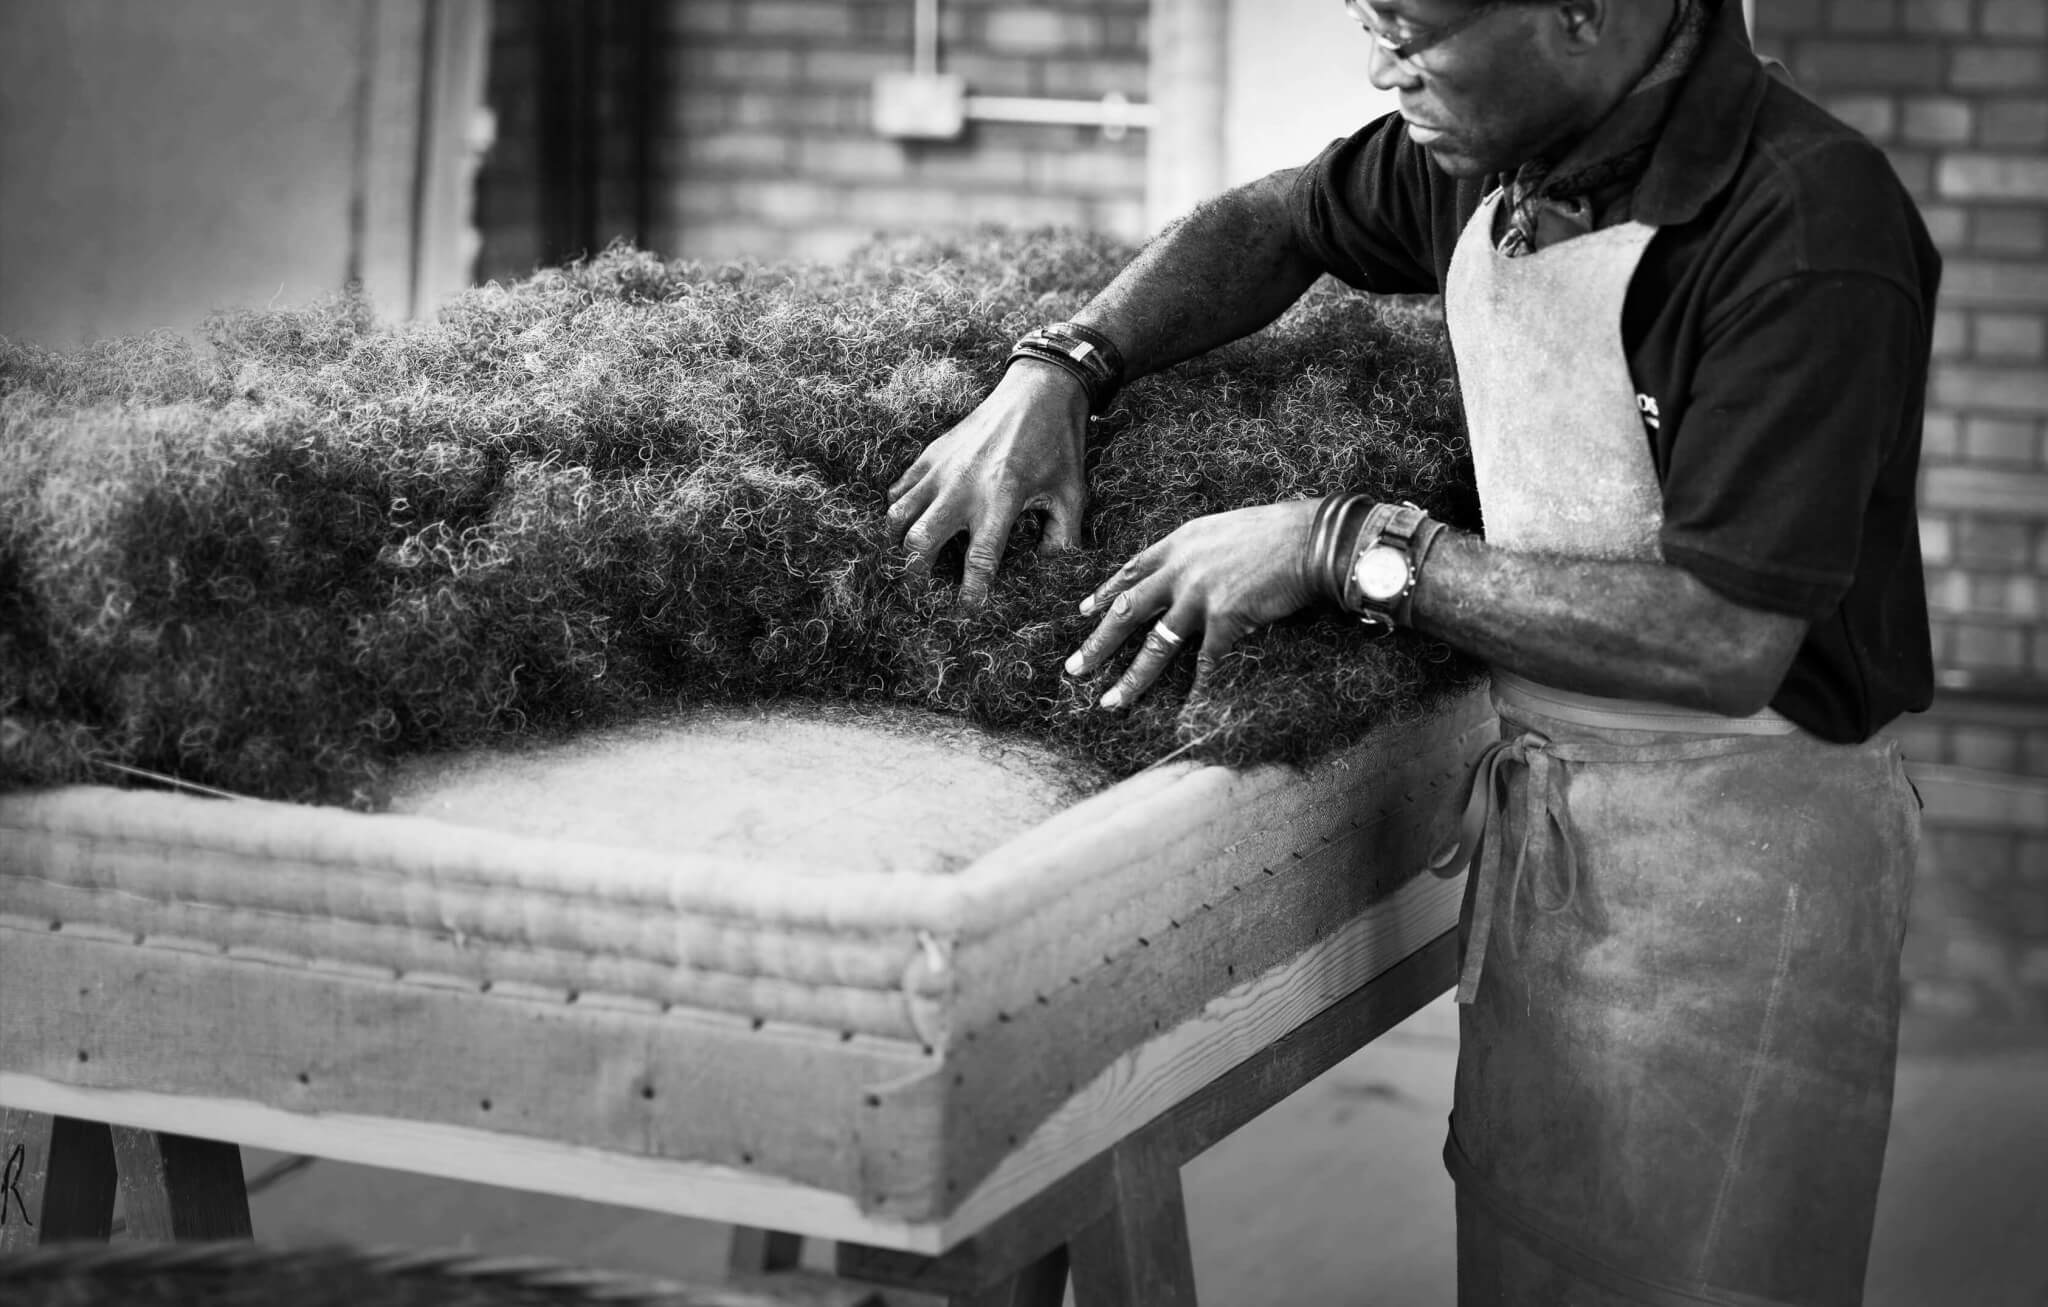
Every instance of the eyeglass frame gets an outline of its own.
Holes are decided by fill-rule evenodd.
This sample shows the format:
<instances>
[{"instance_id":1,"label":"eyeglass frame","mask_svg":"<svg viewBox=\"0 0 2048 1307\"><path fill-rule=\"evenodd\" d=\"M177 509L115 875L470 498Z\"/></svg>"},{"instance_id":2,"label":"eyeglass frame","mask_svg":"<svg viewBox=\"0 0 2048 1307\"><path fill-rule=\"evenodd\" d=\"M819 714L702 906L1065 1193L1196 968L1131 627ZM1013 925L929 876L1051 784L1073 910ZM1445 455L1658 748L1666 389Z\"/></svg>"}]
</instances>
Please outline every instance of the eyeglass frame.
<instances>
[{"instance_id":1,"label":"eyeglass frame","mask_svg":"<svg viewBox=\"0 0 2048 1307\"><path fill-rule=\"evenodd\" d=\"M1436 27L1404 42L1393 41L1375 25L1365 0L1343 0L1345 11L1366 33L1382 52L1398 63L1412 67L1416 56L1447 41L1475 24L1494 11L1514 4L1518 0L1487 0L1456 20Z\"/></svg>"}]
</instances>

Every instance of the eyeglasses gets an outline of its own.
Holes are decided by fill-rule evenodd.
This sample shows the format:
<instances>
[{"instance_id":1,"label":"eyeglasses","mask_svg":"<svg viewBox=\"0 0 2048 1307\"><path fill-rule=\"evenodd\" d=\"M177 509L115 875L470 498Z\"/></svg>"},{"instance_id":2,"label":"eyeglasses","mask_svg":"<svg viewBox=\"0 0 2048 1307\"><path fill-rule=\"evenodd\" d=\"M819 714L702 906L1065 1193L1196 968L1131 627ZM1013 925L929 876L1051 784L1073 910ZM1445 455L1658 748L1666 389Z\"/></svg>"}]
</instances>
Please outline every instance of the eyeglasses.
<instances>
[{"instance_id":1,"label":"eyeglasses","mask_svg":"<svg viewBox=\"0 0 2048 1307\"><path fill-rule=\"evenodd\" d=\"M1492 12L1515 2L1515 0L1490 0L1475 7L1454 21L1399 41L1383 32L1374 20L1364 0L1343 0L1346 12L1392 60L1413 67L1415 56L1450 39Z\"/></svg>"}]
</instances>

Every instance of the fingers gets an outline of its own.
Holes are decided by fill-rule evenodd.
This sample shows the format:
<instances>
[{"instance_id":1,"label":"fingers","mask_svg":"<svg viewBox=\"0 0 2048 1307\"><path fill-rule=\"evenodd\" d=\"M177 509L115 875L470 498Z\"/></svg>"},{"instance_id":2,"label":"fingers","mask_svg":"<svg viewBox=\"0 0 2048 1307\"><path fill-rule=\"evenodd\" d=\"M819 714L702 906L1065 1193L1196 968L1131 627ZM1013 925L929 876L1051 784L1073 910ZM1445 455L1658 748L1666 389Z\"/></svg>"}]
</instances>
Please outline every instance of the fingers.
<instances>
[{"instance_id":1,"label":"fingers","mask_svg":"<svg viewBox=\"0 0 2048 1307\"><path fill-rule=\"evenodd\" d=\"M963 575L958 600L960 606L970 608L979 607L986 601L990 585L999 565L1017 514L998 505L995 511L984 518L972 531L964 560Z\"/></svg>"},{"instance_id":2,"label":"fingers","mask_svg":"<svg viewBox=\"0 0 2048 1307\"><path fill-rule=\"evenodd\" d=\"M902 496L924 479L931 460L929 446L887 489L886 496L892 503Z\"/></svg>"},{"instance_id":3,"label":"fingers","mask_svg":"<svg viewBox=\"0 0 2048 1307\"><path fill-rule=\"evenodd\" d=\"M925 513L936 497L936 480L919 476L914 480L912 473L906 473L889 491L890 500L885 519L890 546L905 545L911 529Z\"/></svg>"},{"instance_id":4,"label":"fingers","mask_svg":"<svg viewBox=\"0 0 2048 1307\"><path fill-rule=\"evenodd\" d=\"M920 576L929 574L934 557L965 525L945 501L914 503L920 497L915 491L890 507L888 521L892 536L897 535L900 512L903 525L899 542L906 556L906 568L909 573Z\"/></svg>"},{"instance_id":5,"label":"fingers","mask_svg":"<svg viewBox=\"0 0 2048 1307\"><path fill-rule=\"evenodd\" d=\"M1079 605L1084 614L1102 613L1101 620L1079 650L1065 664L1068 674L1080 676L1096 670L1134 635L1143 630L1143 643L1118 682L1102 697L1101 704L1108 709L1126 706L1144 693L1187 644L1192 632L1200 629L1201 619L1191 607L1173 605L1172 589L1154 569L1150 549L1126 564Z\"/></svg>"},{"instance_id":6,"label":"fingers","mask_svg":"<svg viewBox=\"0 0 2048 1307\"><path fill-rule=\"evenodd\" d=\"M1189 695L1196 696L1206 692L1220 662L1251 629L1249 624L1218 619L1205 623L1201 644L1195 662L1195 677Z\"/></svg>"},{"instance_id":7,"label":"fingers","mask_svg":"<svg viewBox=\"0 0 2048 1307\"><path fill-rule=\"evenodd\" d=\"M1196 624L1191 617L1175 609L1155 621L1146 633L1138 652L1119 680L1100 700L1101 707L1115 709L1128 705L1144 694L1188 644L1189 637L1182 633L1182 628Z\"/></svg>"},{"instance_id":8,"label":"fingers","mask_svg":"<svg viewBox=\"0 0 2048 1307\"><path fill-rule=\"evenodd\" d=\"M1081 544L1080 525L1085 505L1085 499L1057 496L1053 496L1046 505L1047 512L1038 548L1040 555L1050 555L1079 549Z\"/></svg>"},{"instance_id":9,"label":"fingers","mask_svg":"<svg viewBox=\"0 0 2048 1307\"><path fill-rule=\"evenodd\" d=\"M1155 570L1154 556L1159 546L1155 544L1127 561L1095 590L1080 602L1079 611L1084 615L1093 615L1105 605L1129 593ZM1111 615L1122 617L1130 614L1130 603L1126 602L1123 609Z\"/></svg>"},{"instance_id":10,"label":"fingers","mask_svg":"<svg viewBox=\"0 0 2048 1307\"><path fill-rule=\"evenodd\" d=\"M1148 570L1146 556L1140 555L1081 603L1083 613L1102 612L1102 619L1083 645L1064 665L1069 675L1084 676L1098 669L1133 636L1142 633L1142 642L1122 676L1100 699L1100 706L1112 710L1129 706L1149 690L1175 659L1197 649L1194 694L1203 691L1219 663L1254 626L1245 620L1206 613L1192 595L1176 599L1163 574Z\"/></svg>"},{"instance_id":11,"label":"fingers","mask_svg":"<svg viewBox=\"0 0 2048 1307\"><path fill-rule=\"evenodd\" d=\"M1118 597L1078 651L1070 656L1064 666L1067 674L1084 677L1093 671L1130 636L1139 620L1130 596L1126 593ZM1080 611L1086 613L1093 611L1085 600Z\"/></svg>"},{"instance_id":12,"label":"fingers","mask_svg":"<svg viewBox=\"0 0 2048 1307\"><path fill-rule=\"evenodd\" d=\"M932 489L938 478L925 478L891 504L887 513L887 528L892 544L900 545L906 556L906 568L912 575L928 575L936 554L964 528L970 533L958 603L966 607L977 607L985 602L1019 512L1012 498L999 499L990 504L980 520L970 525L962 520L958 497L938 496Z\"/></svg>"}]
</instances>

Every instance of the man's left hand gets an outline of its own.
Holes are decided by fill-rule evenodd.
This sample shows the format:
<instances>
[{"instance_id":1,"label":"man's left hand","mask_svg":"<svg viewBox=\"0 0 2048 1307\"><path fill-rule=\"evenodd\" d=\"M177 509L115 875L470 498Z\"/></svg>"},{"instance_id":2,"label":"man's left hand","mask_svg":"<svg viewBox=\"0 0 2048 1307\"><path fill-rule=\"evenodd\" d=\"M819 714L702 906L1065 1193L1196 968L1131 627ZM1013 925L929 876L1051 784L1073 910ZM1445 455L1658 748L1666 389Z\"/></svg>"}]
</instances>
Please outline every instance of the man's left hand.
<instances>
[{"instance_id":1,"label":"man's left hand","mask_svg":"<svg viewBox=\"0 0 2048 1307\"><path fill-rule=\"evenodd\" d=\"M1104 614L1096 629L1065 665L1069 674L1084 675L1094 670L1142 627L1148 628L1142 647L1120 680L1100 700L1104 708L1120 708L1138 699L1184 647L1198 643L1197 681L1249 632L1309 606L1319 593L1305 571L1303 554L1319 501L1303 500L1241 509L1194 519L1135 556L1081 603L1083 615Z\"/></svg>"}]
</instances>

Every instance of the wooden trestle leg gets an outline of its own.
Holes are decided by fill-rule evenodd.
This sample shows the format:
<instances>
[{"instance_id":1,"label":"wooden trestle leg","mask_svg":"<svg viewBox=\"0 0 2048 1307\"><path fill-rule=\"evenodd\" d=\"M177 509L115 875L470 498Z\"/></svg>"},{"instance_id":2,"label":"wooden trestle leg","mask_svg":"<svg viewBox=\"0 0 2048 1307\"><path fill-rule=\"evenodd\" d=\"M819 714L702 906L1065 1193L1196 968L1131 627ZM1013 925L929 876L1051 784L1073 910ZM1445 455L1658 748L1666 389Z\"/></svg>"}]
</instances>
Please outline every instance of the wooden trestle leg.
<instances>
[{"instance_id":1,"label":"wooden trestle leg","mask_svg":"<svg viewBox=\"0 0 2048 1307\"><path fill-rule=\"evenodd\" d=\"M1076 1307L1195 1307L1196 1295L1179 1160L1167 1138L1157 1131L1131 1137L1113 1150L1111 1164L1112 1203L1109 1211L1077 1233L1069 1243Z\"/></svg>"},{"instance_id":2,"label":"wooden trestle leg","mask_svg":"<svg viewBox=\"0 0 2048 1307\"><path fill-rule=\"evenodd\" d=\"M127 1232L132 1239L156 1241L249 1238L252 1230L239 1150L236 1145L12 1109L0 1109L0 1252L64 1240L104 1240L110 1236L117 1187L126 1210Z\"/></svg>"},{"instance_id":3,"label":"wooden trestle leg","mask_svg":"<svg viewBox=\"0 0 2048 1307\"><path fill-rule=\"evenodd\" d=\"M915 1291L922 1295L942 1296L948 1307L1062 1307L1068 1278L1069 1250L1064 1242L1017 1263L1008 1248L992 1259L944 1257L936 1258L842 1242L836 1249L836 1272L845 1279Z\"/></svg>"},{"instance_id":4,"label":"wooden trestle leg","mask_svg":"<svg viewBox=\"0 0 2048 1307\"><path fill-rule=\"evenodd\" d=\"M803 1241L799 1234L740 1226L733 1228L729 1245L727 1265L729 1274L747 1276L794 1270L800 1266Z\"/></svg>"},{"instance_id":5,"label":"wooden trestle leg","mask_svg":"<svg viewBox=\"0 0 2048 1307\"><path fill-rule=\"evenodd\" d=\"M116 1184L115 1154L108 1127L102 1123L11 1109L0 1109L0 1251L24 1250L46 1242L108 1239L111 1230Z\"/></svg>"},{"instance_id":6,"label":"wooden trestle leg","mask_svg":"<svg viewBox=\"0 0 2048 1307\"><path fill-rule=\"evenodd\" d=\"M157 1242L252 1238L253 1232L239 1146L235 1144L154 1131L116 1126L111 1129L129 1238Z\"/></svg>"},{"instance_id":7,"label":"wooden trestle leg","mask_svg":"<svg viewBox=\"0 0 2048 1307\"><path fill-rule=\"evenodd\" d=\"M1061 1307L1065 1299L1069 1267L1069 1250L1063 1246L1053 1250L1006 1282L992 1289L968 1295L953 1295L948 1300L948 1307Z\"/></svg>"},{"instance_id":8,"label":"wooden trestle leg","mask_svg":"<svg viewBox=\"0 0 2048 1307\"><path fill-rule=\"evenodd\" d=\"M1060 1307L1070 1273L1077 1307L1194 1307L1196 1300L1176 1137L1170 1129L1154 1128L1132 1135L1059 1183L1054 1189L954 1251L936 1258L847 1244L837 1246L837 1269L847 1278L945 1296L949 1307Z\"/></svg>"}]
</instances>

